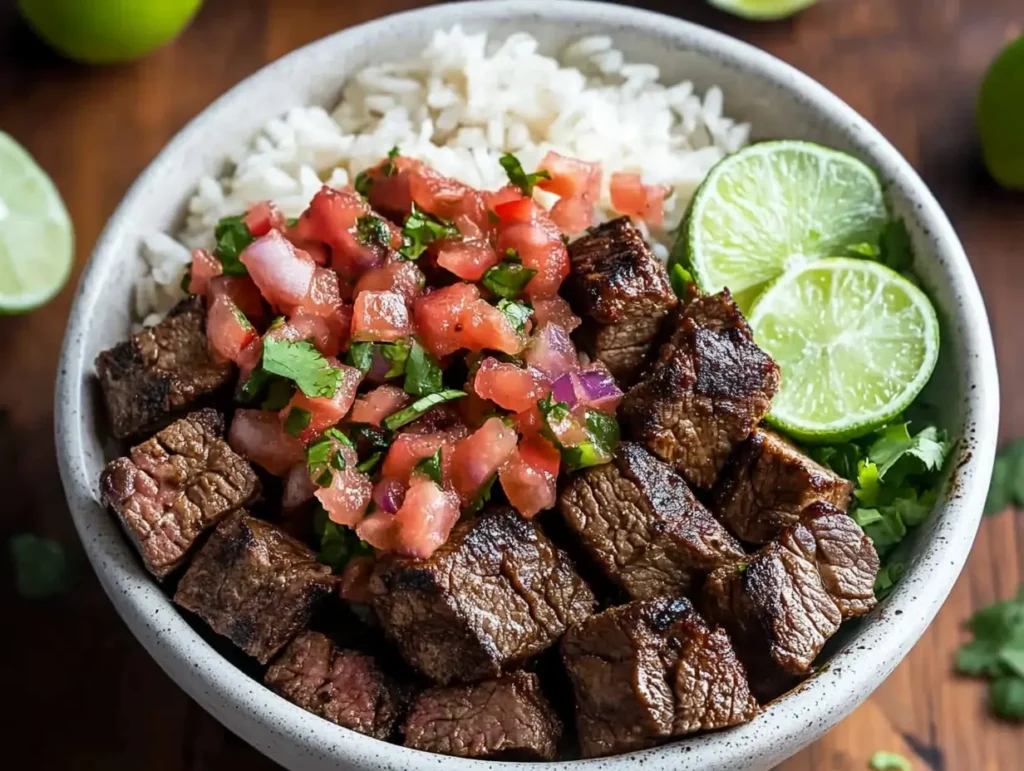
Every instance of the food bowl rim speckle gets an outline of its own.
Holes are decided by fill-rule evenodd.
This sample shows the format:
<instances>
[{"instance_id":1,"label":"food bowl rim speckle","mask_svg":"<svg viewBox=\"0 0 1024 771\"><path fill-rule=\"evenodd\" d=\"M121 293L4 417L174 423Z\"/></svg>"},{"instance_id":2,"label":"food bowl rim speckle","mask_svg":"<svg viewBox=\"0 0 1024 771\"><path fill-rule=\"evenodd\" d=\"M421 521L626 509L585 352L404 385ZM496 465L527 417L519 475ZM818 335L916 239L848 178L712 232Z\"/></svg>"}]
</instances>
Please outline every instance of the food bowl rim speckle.
<instances>
[{"instance_id":1,"label":"food bowl rim speckle","mask_svg":"<svg viewBox=\"0 0 1024 771\"><path fill-rule=\"evenodd\" d=\"M963 566L979 525L992 467L998 428L998 382L992 338L982 298L961 244L941 208L915 171L871 125L818 83L763 51L714 31L656 13L608 4L571 0L492 0L436 6L402 13L338 32L300 49L257 72L209 106L168 144L130 189L98 241L78 286L61 354L55 401L56 437L61 476L76 527L102 585L132 631L172 679L231 730L290 769L354 768L393 771L527 769L538 765L466 760L417 752L345 730L303 711L270 691L219 655L177 612L140 565L113 520L98 505L97 483L86 470L97 461L84 441L97 429L86 421L93 369L88 340L94 311L113 272L132 252L124 237L144 191L172 169L201 136L225 123L241 102L291 76L318 55L393 31L448 27L457 22L478 26L540 19L551 24L599 26L614 38L618 29L670 41L681 50L694 50L724 66L761 77L805 102L821 119L841 128L906 204L930 248L921 273L937 277L953 299L939 308L948 325L958 330L961 341L956 368L961 374L966 421L957 454L959 462L931 527L903 581L879 610L863 622L854 639L820 673L773 704L751 724L623 756L553 765L610 771L643 767L649 771L767 769L800 750L854 710L890 673L915 644L947 596Z\"/></svg>"}]
</instances>

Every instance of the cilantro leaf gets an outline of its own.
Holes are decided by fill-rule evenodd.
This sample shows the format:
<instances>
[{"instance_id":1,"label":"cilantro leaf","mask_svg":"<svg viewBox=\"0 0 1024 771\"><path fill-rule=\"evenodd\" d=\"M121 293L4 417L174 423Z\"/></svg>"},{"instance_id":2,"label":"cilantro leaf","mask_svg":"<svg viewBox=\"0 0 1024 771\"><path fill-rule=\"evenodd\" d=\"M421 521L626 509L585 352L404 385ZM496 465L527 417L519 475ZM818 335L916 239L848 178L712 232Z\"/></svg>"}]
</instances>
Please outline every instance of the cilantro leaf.
<instances>
[{"instance_id":1,"label":"cilantro leaf","mask_svg":"<svg viewBox=\"0 0 1024 771\"><path fill-rule=\"evenodd\" d=\"M65 592L70 582L70 573L68 561L63 545L57 541L27 533L12 536L9 545L17 590L20 596L26 599L42 599Z\"/></svg>"},{"instance_id":2,"label":"cilantro leaf","mask_svg":"<svg viewBox=\"0 0 1024 771\"><path fill-rule=\"evenodd\" d=\"M991 680L988 704L993 713L1003 718L1017 720L1024 719L1024 585L1015 598L987 606L977 611L967 623L975 638L961 647L956 654L956 667L959 672L968 675L985 677Z\"/></svg>"},{"instance_id":3,"label":"cilantro leaf","mask_svg":"<svg viewBox=\"0 0 1024 771\"><path fill-rule=\"evenodd\" d=\"M541 170L531 174L526 174L521 163L512 153L506 153L499 160L500 166L505 170L511 184L519 187L525 196L532 196L534 186L541 180L551 180L551 174L546 170Z\"/></svg>"},{"instance_id":4,"label":"cilantro leaf","mask_svg":"<svg viewBox=\"0 0 1024 771\"><path fill-rule=\"evenodd\" d=\"M295 391L295 387L292 381L266 373L269 380L264 400L261 405L262 410L277 411L283 409L290 401Z\"/></svg>"},{"instance_id":5,"label":"cilantro leaf","mask_svg":"<svg viewBox=\"0 0 1024 771\"><path fill-rule=\"evenodd\" d=\"M443 403L461 398L467 395L463 390L447 389L420 398L407 407L385 418L382 422L386 428L393 431L413 421L435 406Z\"/></svg>"},{"instance_id":6,"label":"cilantro leaf","mask_svg":"<svg viewBox=\"0 0 1024 771\"><path fill-rule=\"evenodd\" d=\"M672 267L669 274L670 284L674 292L679 299L684 300L689 297L690 289L690 285L694 283L693 275L680 264L676 263Z\"/></svg>"},{"instance_id":7,"label":"cilantro leaf","mask_svg":"<svg viewBox=\"0 0 1024 771\"><path fill-rule=\"evenodd\" d=\"M872 771L912 771L912 766L909 760L900 754L886 751L878 751L873 754L869 762L869 766Z\"/></svg>"},{"instance_id":8,"label":"cilantro leaf","mask_svg":"<svg viewBox=\"0 0 1024 771\"><path fill-rule=\"evenodd\" d=\"M336 572L340 572L353 557L373 555L373 551L369 544L361 541L353 530L330 520L325 510L320 506L314 515L314 532L320 536L320 549L317 555L318 561L329 566Z\"/></svg>"},{"instance_id":9,"label":"cilantro leaf","mask_svg":"<svg viewBox=\"0 0 1024 771\"><path fill-rule=\"evenodd\" d=\"M276 374L294 381L300 390L308 397L333 397L337 391L342 375L341 370L331 367L322 354L309 341L293 341L271 338L266 338L263 345L263 368L270 373Z\"/></svg>"},{"instance_id":10,"label":"cilantro leaf","mask_svg":"<svg viewBox=\"0 0 1024 771\"><path fill-rule=\"evenodd\" d=\"M990 687L988 704L993 713L1000 717L1010 720L1024 720L1024 678L1016 675L1005 675L995 680Z\"/></svg>"},{"instance_id":11,"label":"cilantro leaf","mask_svg":"<svg viewBox=\"0 0 1024 771\"><path fill-rule=\"evenodd\" d=\"M364 198L368 198L373 181L368 172L365 170L358 173L353 184L354 189Z\"/></svg>"},{"instance_id":12,"label":"cilantro leaf","mask_svg":"<svg viewBox=\"0 0 1024 771\"><path fill-rule=\"evenodd\" d=\"M951 447L943 434L932 425L926 428L914 436L910 436L909 423L901 423L884 427L868 450L868 458L878 466L879 479L890 481L894 481L886 478L894 474L905 476L916 473L926 473L940 470Z\"/></svg>"},{"instance_id":13,"label":"cilantro leaf","mask_svg":"<svg viewBox=\"0 0 1024 771\"><path fill-rule=\"evenodd\" d=\"M440 219L420 210L413 202L410 214L406 218L402 231L403 241L398 253L410 260L415 260L419 258L430 244L435 241L448 238L453 239L460 238L460 232L453 222Z\"/></svg>"},{"instance_id":14,"label":"cilantro leaf","mask_svg":"<svg viewBox=\"0 0 1024 771\"><path fill-rule=\"evenodd\" d=\"M388 177L395 176L398 172L395 160L399 157L400 153L399 147L397 145L392 147L387 156L387 161L382 165L381 170L383 176Z\"/></svg>"},{"instance_id":15,"label":"cilantro leaf","mask_svg":"<svg viewBox=\"0 0 1024 771\"><path fill-rule=\"evenodd\" d=\"M346 364L354 367L360 370L364 373L368 372L372 367L374 352L374 344L371 342L353 342L350 346L346 356Z\"/></svg>"},{"instance_id":16,"label":"cilantro leaf","mask_svg":"<svg viewBox=\"0 0 1024 771\"><path fill-rule=\"evenodd\" d=\"M391 240L391 231L385 221L381 218L375 215L369 214L358 218L356 224L356 232L358 241L362 244L368 246L376 243L377 244L386 246Z\"/></svg>"},{"instance_id":17,"label":"cilantro leaf","mask_svg":"<svg viewBox=\"0 0 1024 771\"><path fill-rule=\"evenodd\" d=\"M242 215L224 217L219 220L215 228L215 234L216 246L214 254L222 264L223 274L227 276L247 276L248 272L244 264L240 262L239 257L246 247L256 240L245 223Z\"/></svg>"},{"instance_id":18,"label":"cilantro leaf","mask_svg":"<svg viewBox=\"0 0 1024 771\"><path fill-rule=\"evenodd\" d=\"M381 451L376 451L356 466L357 470L364 474L371 475L375 469L377 465L383 458L384 453Z\"/></svg>"},{"instance_id":19,"label":"cilantro leaf","mask_svg":"<svg viewBox=\"0 0 1024 771\"><path fill-rule=\"evenodd\" d=\"M439 447L437 451L432 456L423 459L415 465L414 470L426 476L438 485L442 485L442 448Z\"/></svg>"},{"instance_id":20,"label":"cilantro leaf","mask_svg":"<svg viewBox=\"0 0 1024 771\"><path fill-rule=\"evenodd\" d=\"M497 297L510 300L514 300L519 297L531 279L536 275L537 271L523 266L520 262L514 262L506 260L488 269L481 278L481 283Z\"/></svg>"},{"instance_id":21,"label":"cilantro leaf","mask_svg":"<svg viewBox=\"0 0 1024 771\"><path fill-rule=\"evenodd\" d=\"M861 449L855 443L845 443L840 445L824 446L816 446L808 449L808 453L814 460L833 471L840 476L849 481L856 482L858 475L858 464L862 457Z\"/></svg>"},{"instance_id":22,"label":"cilantro leaf","mask_svg":"<svg viewBox=\"0 0 1024 771\"><path fill-rule=\"evenodd\" d=\"M426 396L441 391L443 387L443 371L437 361L414 337L411 342L406 363L404 389L407 393L418 396Z\"/></svg>"},{"instance_id":23,"label":"cilantro leaf","mask_svg":"<svg viewBox=\"0 0 1024 771\"><path fill-rule=\"evenodd\" d=\"M284 425L285 431L290 435L297 438L309 425L311 421L312 415L308 410L293 406L288 412Z\"/></svg>"},{"instance_id":24,"label":"cilantro leaf","mask_svg":"<svg viewBox=\"0 0 1024 771\"><path fill-rule=\"evenodd\" d=\"M497 305L497 309L507 318L516 332L523 332L526 324L533 314L533 310L531 306L527 304L507 299L501 299Z\"/></svg>"},{"instance_id":25,"label":"cilantro leaf","mask_svg":"<svg viewBox=\"0 0 1024 771\"><path fill-rule=\"evenodd\" d=\"M494 484L498 477L498 475L494 473L480 489L475 497L468 507L468 513L474 513L480 510L491 500Z\"/></svg>"}]
</instances>

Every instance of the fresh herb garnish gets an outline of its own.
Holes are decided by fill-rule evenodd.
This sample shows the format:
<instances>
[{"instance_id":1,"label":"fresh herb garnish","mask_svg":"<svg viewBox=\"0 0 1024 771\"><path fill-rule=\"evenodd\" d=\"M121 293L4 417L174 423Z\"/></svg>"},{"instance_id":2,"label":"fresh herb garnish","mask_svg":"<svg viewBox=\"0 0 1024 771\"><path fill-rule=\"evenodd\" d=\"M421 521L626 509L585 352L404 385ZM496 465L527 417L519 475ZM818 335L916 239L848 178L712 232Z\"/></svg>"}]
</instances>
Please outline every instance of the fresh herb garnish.
<instances>
[{"instance_id":1,"label":"fresh herb garnish","mask_svg":"<svg viewBox=\"0 0 1024 771\"><path fill-rule=\"evenodd\" d=\"M407 393L417 396L426 396L441 391L443 387L443 371L436 360L414 337L411 341L405 368L405 375L404 389Z\"/></svg>"},{"instance_id":2,"label":"fresh herb garnish","mask_svg":"<svg viewBox=\"0 0 1024 771\"><path fill-rule=\"evenodd\" d=\"M240 262L239 257L246 247L256 240L245 223L242 215L236 215L223 218L219 220L215 228L216 247L214 253L222 265L224 276L242 276L249 275L245 265Z\"/></svg>"},{"instance_id":3,"label":"fresh herb garnish","mask_svg":"<svg viewBox=\"0 0 1024 771\"><path fill-rule=\"evenodd\" d=\"M357 175L353 184L354 189L364 198L368 198L373 181L368 172L364 170Z\"/></svg>"},{"instance_id":4,"label":"fresh herb garnish","mask_svg":"<svg viewBox=\"0 0 1024 771\"><path fill-rule=\"evenodd\" d=\"M385 375L386 379L396 378L402 375L406 372L406 367L410 352L410 343L406 340L400 340L393 343L387 343L379 344L379 349L383 357L391 363L389 368Z\"/></svg>"},{"instance_id":5,"label":"fresh herb garnish","mask_svg":"<svg viewBox=\"0 0 1024 771\"><path fill-rule=\"evenodd\" d=\"M291 341L273 338L266 338L263 345L263 368L270 373L276 374L294 381L301 391L308 397L333 397L337 391L342 375L341 370L331 367L323 355L309 341Z\"/></svg>"},{"instance_id":6,"label":"fresh herb garnish","mask_svg":"<svg viewBox=\"0 0 1024 771\"><path fill-rule=\"evenodd\" d=\"M558 448L563 462L570 471L606 463L610 460L618 446L620 439L620 429L615 417L596 410L587 410L585 417L586 428L591 439L575 445L566 445L559 441L556 428L560 422L577 420L565 402L555 402L551 393L538 402L538 407L545 424L543 432Z\"/></svg>"},{"instance_id":7,"label":"fresh herb garnish","mask_svg":"<svg viewBox=\"0 0 1024 771\"><path fill-rule=\"evenodd\" d=\"M1022 585L1015 598L988 606L976 612L967 624L975 638L957 651L956 668L963 674L987 678L991 681L988 703L993 713L1005 719L1024 720L1024 585Z\"/></svg>"},{"instance_id":8,"label":"fresh herb garnish","mask_svg":"<svg viewBox=\"0 0 1024 771\"><path fill-rule=\"evenodd\" d=\"M356 226L357 239L364 245L380 244L385 246L391 241L391 232L386 222L380 217L371 214L362 216L357 219Z\"/></svg>"},{"instance_id":9,"label":"fresh herb garnish","mask_svg":"<svg viewBox=\"0 0 1024 771\"><path fill-rule=\"evenodd\" d=\"M402 231L403 243L398 252L404 257L410 260L415 260L419 258L430 244L435 241L447 238L460 238L459 231L453 222L440 219L421 210L413 202L410 214L406 218Z\"/></svg>"},{"instance_id":10,"label":"fresh herb garnish","mask_svg":"<svg viewBox=\"0 0 1024 771\"><path fill-rule=\"evenodd\" d=\"M383 176L388 177L394 176L398 172L395 160L400 156L400 151L398 146L394 146L388 153L387 160L382 166L381 169Z\"/></svg>"},{"instance_id":11,"label":"fresh herb garnish","mask_svg":"<svg viewBox=\"0 0 1024 771\"><path fill-rule=\"evenodd\" d=\"M869 762L869 768L873 771L912 771L912 766L909 760L900 754L886 751L878 751L873 754Z\"/></svg>"},{"instance_id":12,"label":"fresh herb garnish","mask_svg":"<svg viewBox=\"0 0 1024 771\"><path fill-rule=\"evenodd\" d=\"M433 407L443 403L461 398L467 395L463 390L448 389L425 396L417 400L407 407L385 418L382 422L386 428L393 431L413 421Z\"/></svg>"},{"instance_id":13,"label":"fresh herb garnish","mask_svg":"<svg viewBox=\"0 0 1024 771\"><path fill-rule=\"evenodd\" d=\"M497 305L497 309L509 320L516 332L523 332L526 324L533 314L533 310L530 305L512 300L506 299L501 299Z\"/></svg>"},{"instance_id":14,"label":"fresh herb garnish","mask_svg":"<svg viewBox=\"0 0 1024 771\"><path fill-rule=\"evenodd\" d=\"M353 557L372 555L373 551L369 544L360 540L353 530L345 526L333 522L322 507L318 507L314 515L314 532L320 539L320 550L317 556L318 561L329 566L336 572L340 572Z\"/></svg>"},{"instance_id":15,"label":"fresh herb garnish","mask_svg":"<svg viewBox=\"0 0 1024 771\"><path fill-rule=\"evenodd\" d=\"M284 423L284 427L287 433L294 437L298 437L309 425L311 421L312 415L308 410L293 406L289 410Z\"/></svg>"},{"instance_id":16,"label":"fresh herb garnish","mask_svg":"<svg viewBox=\"0 0 1024 771\"><path fill-rule=\"evenodd\" d=\"M483 285L497 296L505 299L514 300L519 297L531 279L536 275L537 271L523 266L520 262L506 260L488 269L484 274L481 281Z\"/></svg>"},{"instance_id":17,"label":"fresh herb garnish","mask_svg":"<svg viewBox=\"0 0 1024 771\"><path fill-rule=\"evenodd\" d=\"M680 264L676 263L671 269L669 276L671 286L678 299L685 300L689 297L690 287L694 282L692 274Z\"/></svg>"},{"instance_id":18,"label":"fresh herb garnish","mask_svg":"<svg viewBox=\"0 0 1024 771\"><path fill-rule=\"evenodd\" d=\"M392 440L390 432L379 427L367 424L357 424L352 427L351 431L361 453L367 450L386 450L390 447Z\"/></svg>"},{"instance_id":19,"label":"fresh herb garnish","mask_svg":"<svg viewBox=\"0 0 1024 771\"><path fill-rule=\"evenodd\" d=\"M521 163L512 153L506 153L499 160L500 166L505 170L511 184L517 186L527 197L532 196L534 187L540 180L551 180L551 174L546 170L541 170L531 174L526 174Z\"/></svg>"},{"instance_id":20,"label":"fresh herb garnish","mask_svg":"<svg viewBox=\"0 0 1024 771\"><path fill-rule=\"evenodd\" d=\"M467 509L469 513L474 513L482 509L491 499L494 485L498 477L496 473L485 482L469 505Z\"/></svg>"},{"instance_id":21,"label":"fresh herb garnish","mask_svg":"<svg viewBox=\"0 0 1024 771\"><path fill-rule=\"evenodd\" d=\"M191 265L186 267L186 268L182 276L180 287L183 292L187 294L191 293L190 289L192 273Z\"/></svg>"},{"instance_id":22,"label":"fresh herb garnish","mask_svg":"<svg viewBox=\"0 0 1024 771\"><path fill-rule=\"evenodd\" d=\"M376 451L366 459L358 464L356 465L357 470L365 474L370 475L383 458L383 451Z\"/></svg>"},{"instance_id":23,"label":"fresh herb garnish","mask_svg":"<svg viewBox=\"0 0 1024 771\"><path fill-rule=\"evenodd\" d=\"M292 381L265 373L265 370L259 370L264 372L269 380L264 400L261 405L261 409L266 410L275 411L283 409L290 401L295 392L295 386Z\"/></svg>"},{"instance_id":24,"label":"fresh herb garnish","mask_svg":"<svg viewBox=\"0 0 1024 771\"><path fill-rule=\"evenodd\" d=\"M66 590L70 582L70 573L67 556L63 545L55 540L39 537L33 534L23 533L11 537L9 544L17 591L21 597L28 599L41 599L61 593Z\"/></svg>"},{"instance_id":25,"label":"fresh herb garnish","mask_svg":"<svg viewBox=\"0 0 1024 771\"><path fill-rule=\"evenodd\" d=\"M435 453L431 456L421 460L414 466L414 471L423 474L433 481L439 486L442 485L442 448L439 447Z\"/></svg>"},{"instance_id":26,"label":"fresh herb garnish","mask_svg":"<svg viewBox=\"0 0 1024 771\"><path fill-rule=\"evenodd\" d=\"M1011 505L1018 508L1024 507L1024 439L1019 439L1000 448L996 457L985 507L985 515L998 513Z\"/></svg>"},{"instance_id":27,"label":"fresh herb garnish","mask_svg":"<svg viewBox=\"0 0 1024 771\"><path fill-rule=\"evenodd\" d=\"M374 352L374 344L371 342L353 342L350 346L346 356L346 364L354 367L360 370L364 373L368 372L372 367Z\"/></svg>"}]
</instances>

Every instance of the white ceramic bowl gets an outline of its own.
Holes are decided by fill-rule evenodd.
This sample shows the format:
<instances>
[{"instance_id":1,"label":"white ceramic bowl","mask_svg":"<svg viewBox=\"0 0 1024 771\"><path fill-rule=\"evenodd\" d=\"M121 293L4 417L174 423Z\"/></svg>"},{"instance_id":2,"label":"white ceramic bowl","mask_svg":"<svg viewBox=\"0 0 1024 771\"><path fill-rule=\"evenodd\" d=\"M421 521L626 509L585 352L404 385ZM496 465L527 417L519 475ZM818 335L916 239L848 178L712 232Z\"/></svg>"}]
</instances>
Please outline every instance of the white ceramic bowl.
<instances>
[{"instance_id":1,"label":"white ceramic bowl","mask_svg":"<svg viewBox=\"0 0 1024 771\"><path fill-rule=\"evenodd\" d=\"M804 138L853 152L880 171L897 214L907 220L916 248L918 273L944 321L943 354L929 396L937 402L944 426L960 439L951 477L934 515L918 534L912 566L894 594L862 622L847 625L836 638L831 665L748 725L625 756L570 764L581 769L645 769L651 771L767 769L816 739L854 709L886 678L919 638L949 592L966 559L979 522L992 465L998 418L998 383L991 336L981 296L960 243L938 204L913 169L867 122L820 85L767 54L715 32L657 14L597 3L541 0L491 1L429 8L386 18L332 35L291 54L244 81L204 111L169 144L132 187L100 238L79 286L63 348L55 405L60 468L74 522L101 582L127 624L164 670L191 696L235 733L290 769L483 770L497 764L431 755L384 743L338 727L291 705L225 661L187 624L140 566L112 517L100 506L97 480L113 449L105 437L92 378L95 354L125 338L129 331L130 288L138 269L138 243L142 233L175 225L199 176L219 170L226 155L271 118L292 106L313 103L333 106L345 77L370 63L423 47L432 31L457 23L501 37L520 29L534 34L550 51L581 35L608 33L631 60L657 63L667 81L690 78L702 89L716 83L724 88L729 114L753 122L758 138ZM512 763L503 768L536 768Z\"/></svg>"}]
</instances>

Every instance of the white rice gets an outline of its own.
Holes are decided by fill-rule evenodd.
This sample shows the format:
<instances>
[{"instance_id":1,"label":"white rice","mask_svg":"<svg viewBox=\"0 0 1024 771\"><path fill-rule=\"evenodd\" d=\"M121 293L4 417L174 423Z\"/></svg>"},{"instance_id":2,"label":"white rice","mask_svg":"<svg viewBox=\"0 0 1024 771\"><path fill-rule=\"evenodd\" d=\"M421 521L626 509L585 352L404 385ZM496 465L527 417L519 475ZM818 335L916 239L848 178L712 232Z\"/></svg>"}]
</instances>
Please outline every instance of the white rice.
<instances>
[{"instance_id":1,"label":"white rice","mask_svg":"<svg viewBox=\"0 0 1024 771\"><path fill-rule=\"evenodd\" d=\"M343 186L398 145L402 154L422 159L442 173L479 188L495 189L508 182L498 160L504 152L514 152L527 170L533 170L548 150L603 164L604 186L598 211L601 218L613 217L607 185L613 171L639 171L645 183L671 185L664 227L647 233L658 256L667 259L670 231L677 227L696 188L717 161L747 144L751 127L723 116L723 92L715 86L700 96L690 81L664 86L656 65L627 63L608 36L594 36L575 41L556 59L539 54L537 40L521 32L501 41L488 41L486 34L467 34L459 27L435 34L429 46L415 58L373 66L357 74L344 88L341 104L330 115L321 107L296 108L270 123L231 159L235 168L222 179L203 178L189 203L185 228L174 239L161 233L148 236L141 246L148 270L136 287L136 315L145 324L155 323L182 295L180 284L192 248L214 246L214 228L219 218L240 213L259 201L272 200L290 217L299 216L322 185ZM537 199L549 206L558 198L538 190Z\"/></svg>"}]
</instances>

